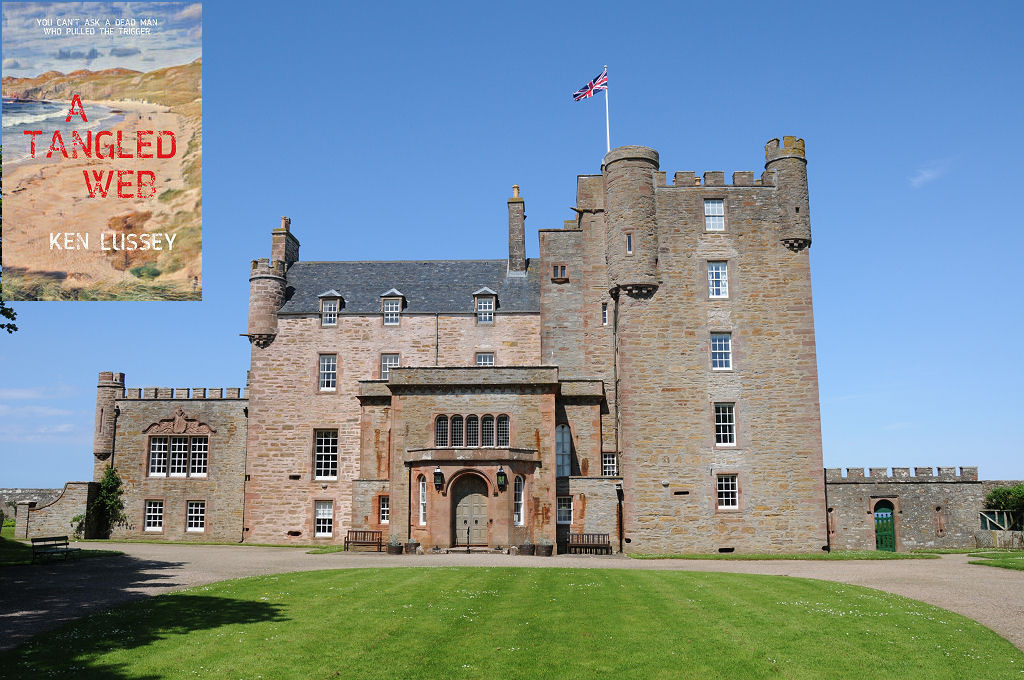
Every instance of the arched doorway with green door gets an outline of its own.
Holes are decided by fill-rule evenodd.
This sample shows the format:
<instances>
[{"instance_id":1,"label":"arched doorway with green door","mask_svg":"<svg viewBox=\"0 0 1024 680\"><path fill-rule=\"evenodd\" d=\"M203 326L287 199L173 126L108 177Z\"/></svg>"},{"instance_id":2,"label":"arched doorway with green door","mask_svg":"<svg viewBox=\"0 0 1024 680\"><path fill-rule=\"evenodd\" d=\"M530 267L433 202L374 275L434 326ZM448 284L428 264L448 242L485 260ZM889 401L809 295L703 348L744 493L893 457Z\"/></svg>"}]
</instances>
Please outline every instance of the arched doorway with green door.
<instances>
[{"instance_id":1,"label":"arched doorway with green door","mask_svg":"<svg viewBox=\"0 0 1024 680\"><path fill-rule=\"evenodd\" d=\"M896 551L895 528L895 515L893 503L888 500L879 500L875 505L873 514L875 527L876 550L894 552Z\"/></svg>"}]
</instances>

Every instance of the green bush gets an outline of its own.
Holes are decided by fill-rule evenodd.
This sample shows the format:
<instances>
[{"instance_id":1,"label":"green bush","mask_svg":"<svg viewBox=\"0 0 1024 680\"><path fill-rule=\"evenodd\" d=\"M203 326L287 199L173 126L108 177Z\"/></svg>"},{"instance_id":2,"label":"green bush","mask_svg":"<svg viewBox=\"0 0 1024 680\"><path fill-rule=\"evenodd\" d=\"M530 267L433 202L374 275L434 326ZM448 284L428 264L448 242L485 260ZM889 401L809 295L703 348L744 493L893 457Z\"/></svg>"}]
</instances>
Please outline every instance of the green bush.
<instances>
[{"instance_id":1,"label":"green bush","mask_svg":"<svg viewBox=\"0 0 1024 680\"><path fill-rule=\"evenodd\" d=\"M117 526L127 526L128 519L124 512L124 506L122 482L114 467L107 467L99 484L99 490L88 509L85 521L99 537L108 538L113 528Z\"/></svg>"},{"instance_id":2,"label":"green bush","mask_svg":"<svg viewBox=\"0 0 1024 680\"><path fill-rule=\"evenodd\" d=\"M1012 528L1016 530L1020 530L1024 521L1024 483L1012 486L995 488L987 494L985 501L987 509L1004 510L1013 513L1014 518Z\"/></svg>"},{"instance_id":3,"label":"green bush","mask_svg":"<svg viewBox=\"0 0 1024 680\"><path fill-rule=\"evenodd\" d=\"M140 279L145 279L150 280L155 278L161 274L161 270L151 264L146 264L130 269L131 274Z\"/></svg>"}]
</instances>

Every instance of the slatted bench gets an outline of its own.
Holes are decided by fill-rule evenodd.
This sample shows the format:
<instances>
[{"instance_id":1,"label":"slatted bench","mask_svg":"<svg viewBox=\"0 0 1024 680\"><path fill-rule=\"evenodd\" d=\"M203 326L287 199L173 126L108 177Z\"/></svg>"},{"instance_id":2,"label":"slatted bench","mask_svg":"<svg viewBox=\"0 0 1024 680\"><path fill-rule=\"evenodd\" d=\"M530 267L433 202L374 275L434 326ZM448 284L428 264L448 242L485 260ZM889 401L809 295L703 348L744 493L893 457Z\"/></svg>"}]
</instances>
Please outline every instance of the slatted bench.
<instances>
[{"instance_id":1,"label":"slatted bench","mask_svg":"<svg viewBox=\"0 0 1024 680\"><path fill-rule=\"evenodd\" d=\"M350 546L363 546L376 547L377 551L382 551L383 547L382 536L382 531L376 530L348 530L345 540L345 549L348 550Z\"/></svg>"},{"instance_id":2,"label":"slatted bench","mask_svg":"<svg viewBox=\"0 0 1024 680\"><path fill-rule=\"evenodd\" d=\"M31 539L32 555L32 563L35 563L37 556L41 558L60 555L66 560L69 555L80 552L80 548L70 548L68 536L61 536L34 538Z\"/></svg>"},{"instance_id":3,"label":"slatted bench","mask_svg":"<svg viewBox=\"0 0 1024 680\"><path fill-rule=\"evenodd\" d=\"M609 534L595 533L569 533L567 546L570 553L576 550L584 552L593 551L598 551L611 553L611 546Z\"/></svg>"}]
</instances>

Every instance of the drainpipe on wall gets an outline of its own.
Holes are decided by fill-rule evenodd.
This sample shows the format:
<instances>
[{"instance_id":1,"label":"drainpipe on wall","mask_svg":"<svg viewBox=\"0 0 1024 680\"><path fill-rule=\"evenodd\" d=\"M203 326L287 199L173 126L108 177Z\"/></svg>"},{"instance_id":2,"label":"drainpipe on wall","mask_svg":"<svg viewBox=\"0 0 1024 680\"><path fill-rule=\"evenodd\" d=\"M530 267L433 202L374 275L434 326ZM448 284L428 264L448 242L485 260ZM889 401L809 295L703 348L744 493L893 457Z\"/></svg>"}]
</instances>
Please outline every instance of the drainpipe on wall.
<instances>
[{"instance_id":1,"label":"drainpipe on wall","mask_svg":"<svg viewBox=\"0 0 1024 680\"><path fill-rule=\"evenodd\" d=\"M824 548L827 553L831 553L831 535L829 526L828 505L829 507L828 498L828 491L827 476L824 468L822 471L824 484L825 508L825 512L826 544Z\"/></svg>"},{"instance_id":2,"label":"drainpipe on wall","mask_svg":"<svg viewBox=\"0 0 1024 680\"><path fill-rule=\"evenodd\" d=\"M407 542L411 542L411 498L412 494L411 477L411 466L407 466L408 473L407 474L407 496L408 494L407 503Z\"/></svg>"},{"instance_id":3,"label":"drainpipe on wall","mask_svg":"<svg viewBox=\"0 0 1024 680\"><path fill-rule=\"evenodd\" d=\"M439 366L439 313L435 311L435 366Z\"/></svg>"}]
</instances>

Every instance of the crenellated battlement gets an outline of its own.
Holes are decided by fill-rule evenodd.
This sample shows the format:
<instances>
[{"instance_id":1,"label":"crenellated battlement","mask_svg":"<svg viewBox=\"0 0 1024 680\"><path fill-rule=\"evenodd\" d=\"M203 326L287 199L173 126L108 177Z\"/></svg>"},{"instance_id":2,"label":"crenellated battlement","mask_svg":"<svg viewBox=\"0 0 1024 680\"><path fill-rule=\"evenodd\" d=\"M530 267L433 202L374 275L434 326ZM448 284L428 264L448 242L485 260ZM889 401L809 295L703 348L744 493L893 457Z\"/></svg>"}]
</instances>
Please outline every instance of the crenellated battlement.
<instances>
[{"instance_id":1,"label":"crenellated battlement","mask_svg":"<svg viewBox=\"0 0 1024 680\"><path fill-rule=\"evenodd\" d=\"M736 171L732 173L732 184L726 183L724 171L707 171L701 176L697 176L695 172L691 171L684 172L678 171L674 173L672 184L667 184L667 176L665 172L655 172L655 186L659 188L683 188L687 189L715 187L776 187L776 175L774 171L767 170L762 172L760 176L755 178L755 171Z\"/></svg>"},{"instance_id":2,"label":"crenellated battlement","mask_svg":"<svg viewBox=\"0 0 1024 680\"><path fill-rule=\"evenodd\" d=\"M825 480L827 484L832 483L919 483L942 482L978 482L978 468L974 466L964 466L959 468L940 466L936 468L928 467L897 467L889 468L869 468L866 476L864 468L845 468L845 476L843 468L825 468Z\"/></svg>"},{"instance_id":3,"label":"crenellated battlement","mask_svg":"<svg viewBox=\"0 0 1024 680\"><path fill-rule=\"evenodd\" d=\"M182 399L197 400L244 399L243 389L238 387L220 388L180 388L158 387L145 387L143 388L129 388L124 390L124 396L118 398L126 400L153 400Z\"/></svg>"},{"instance_id":4,"label":"crenellated battlement","mask_svg":"<svg viewBox=\"0 0 1024 680\"><path fill-rule=\"evenodd\" d=\"M779 138L774 138L768 141L765 147L766 163L783 158L795 158L806 159L805 146L804 139L793 136L784 136L781 145Z\"/></svg>"},{"instance_id":5,"label":"crenellated battlement","mask_svg":"<svg viewBox=\"0 0 1024 680\"><path fill-rule=\"evenodd\" d=\"M285 277L286 269L285 262L278 260L271 261L268 257L251 260L251 271L250 278L261 276Z\"/></svg>"}]
</instances>

